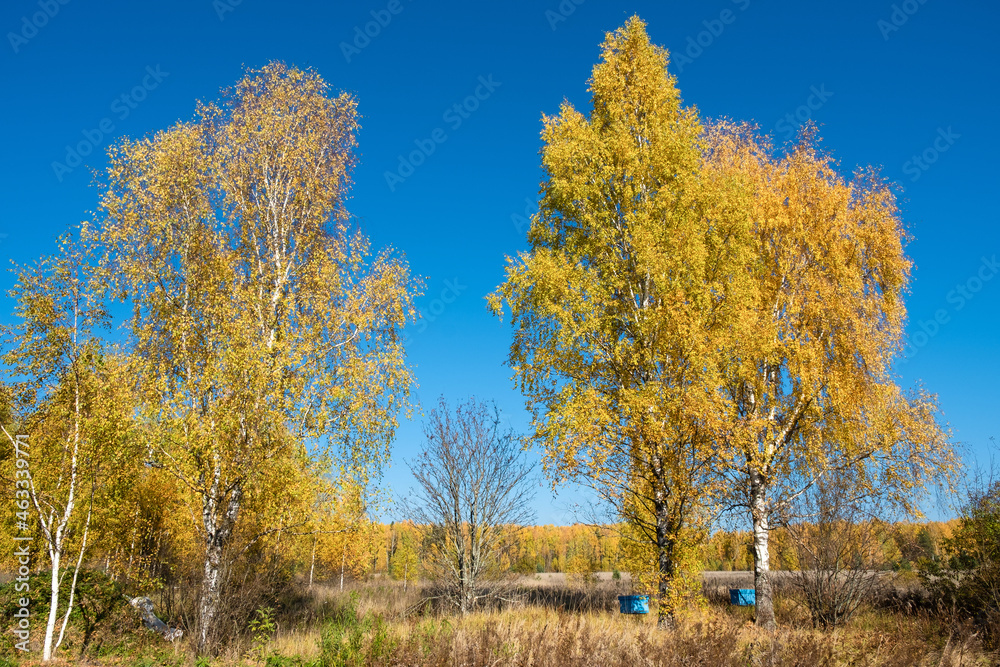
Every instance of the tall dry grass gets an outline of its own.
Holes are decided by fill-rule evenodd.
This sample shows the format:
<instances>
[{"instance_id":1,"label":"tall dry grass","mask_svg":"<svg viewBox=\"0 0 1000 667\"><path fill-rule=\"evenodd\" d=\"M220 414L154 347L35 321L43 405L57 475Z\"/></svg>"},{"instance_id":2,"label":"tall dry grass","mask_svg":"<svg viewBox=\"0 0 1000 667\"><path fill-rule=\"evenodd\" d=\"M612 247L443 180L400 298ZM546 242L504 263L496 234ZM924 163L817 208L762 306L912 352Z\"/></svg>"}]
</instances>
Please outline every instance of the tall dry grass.
<instances>
[{"instance_id":1,"label":"tall dry grass","mask_svg":"<svg viewBox=\"0 0 1000 667\"><path fill-rule=\"evenodd\" d=\"M656 629L654 616L632 617L617 614L617 596L625 586L616 582L579 585L522 581L519 596L508 608L481 611L462 617L420 601L431 589L402 591L390 582L356 586L346 598L333 592L329 601L342 604L336 633L320 626L308 632L281 632L272 645L273 665L465 665L500 666L569 665L592 666L637 665L740 665L769 665L962 666L998 664L996 657L984 652L971 628L947 623L927 611L911 614L873 607L862 612L853 623L832 633L812 629L808 614L784 594L777 608L782 626L776 633L762 633L752 625L752 610L728 606L728 585L745 583L738 575L706 578L706 598L719 601L726 586L725 604L710 602L681 616L675 630L667 632Z\"/></svg>"},{"instance_id":2,"label":"tall dry grass","mask_svg":"<svg viewBox=\"0 0 1000 667\"><path fill-rule=\"evenodd\" d=\"M399 666L533 666L698 665L751 667L758 665L851 665L879 667L1000 665L998 658L984 651L971 627L926 609L911 610L873 606L860 613L850 624L831 633L813 629L806 610L784 592L778 599L779 630L771 634L758 631L752 624L752 609L728 606L728 587L745 585L745 574L706 576L705 603L686 612L672 631L657 630L654 614L644 617L623 616L617 612L617 595L628 590L628 583L610 581L583 583L522 579L504 608L485 609L462 617L434 599L434 587L410 587L405 591L400 583L388 580L352 583L341 592L337 586L317 586L293 609L277 610L277 632L261 644L233 643L211 665L264 665L268 667ZM191 643L168 647L151 640L130 644L143 655L133 653L86 657L85 664L154 665L188 665L196 663Z\"/></svg>"}]
</instances>

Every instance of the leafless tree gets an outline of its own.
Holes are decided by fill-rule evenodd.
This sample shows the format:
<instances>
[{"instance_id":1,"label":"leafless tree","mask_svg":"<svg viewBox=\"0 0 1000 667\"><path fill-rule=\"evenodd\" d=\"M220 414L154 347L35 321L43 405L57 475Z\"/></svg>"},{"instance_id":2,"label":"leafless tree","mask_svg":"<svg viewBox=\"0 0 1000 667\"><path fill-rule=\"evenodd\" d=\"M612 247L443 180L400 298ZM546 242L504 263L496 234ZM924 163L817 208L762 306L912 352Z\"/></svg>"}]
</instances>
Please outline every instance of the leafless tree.
<instances>
[{"instance_id":1,"label":"leafless tree","mask_svg":"<svg viewBox=\"0 0 1000 667\"><path fill-rule=\"evenodd\" d=\"M785 518L785 523L795 543L800 569L792 576L792 583L801 592L815 627L832 628L847 622L864 603L872 600L882 585L886 561L884 547L890 535L889 524L883 519L889 506L875 493L859 494L849 472L822 479L800 496Z\"/></svg>"},{"instance_id":2,"label":"leafless tree","mask_svg":"<svg viewBox=\"0 0 1000 667\"><path fill-rule=\"evenodd\" d=\"M473 398L451 410L442 396L425 425L426 447L409 466L420 487L408 504L414 521L430 528L424 565L444 587L445 595L465 614L484 598L497 595L499 590L496 584L509 570L520 527L532 519L529 503L532 499L531 480L534 466L527 462L521 439L512 429L503 429L497 406L478 402Z\"/></svg>"}]
</instances>

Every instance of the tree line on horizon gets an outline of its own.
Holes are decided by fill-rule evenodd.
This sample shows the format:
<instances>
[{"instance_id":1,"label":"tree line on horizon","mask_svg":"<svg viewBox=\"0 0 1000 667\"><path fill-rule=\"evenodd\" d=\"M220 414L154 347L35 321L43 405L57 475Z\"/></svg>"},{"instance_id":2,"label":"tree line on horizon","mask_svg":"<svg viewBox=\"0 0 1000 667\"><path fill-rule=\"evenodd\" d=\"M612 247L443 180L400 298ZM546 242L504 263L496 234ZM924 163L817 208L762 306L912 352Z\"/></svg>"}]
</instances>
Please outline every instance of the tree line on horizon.
<instances>
[{"instance_id":1,"label":"tree line on horizon","mask_svg":"<svg viewBox=\"0 0 1000 667\"><path fill-rule=\"evenodd\" d=\"M566 574L579 583L592 583L595 573L629 573L627 554L622 547L621 526L582 524L567 525L536 525L511 527L518 533L517 547L504 565L512 573L527 576L544 573ZM348 574L355 579L387 574L397 580L414 582L426 577L421 564L422 553L430 546L428 526L406 521L372 524L373 537L368 543L369 558L358 559ZM944 562L948 557L947 541L954 538L960 523L959 518L947 521L903 522L885 524L880 535L880 555L866 564L887 571L912 572L933 562ZM745 530L716 530L699 542L695 559L700 569L706 571L753 571L752 533ZM773 567L775 571L796 571L800 566L798 542L786 528L777 528L772 533ZM336 581L340 571L325 566L326 575ZM857 551L860 545L849 545L847 549Z\"/></svg>"}]
</instances>

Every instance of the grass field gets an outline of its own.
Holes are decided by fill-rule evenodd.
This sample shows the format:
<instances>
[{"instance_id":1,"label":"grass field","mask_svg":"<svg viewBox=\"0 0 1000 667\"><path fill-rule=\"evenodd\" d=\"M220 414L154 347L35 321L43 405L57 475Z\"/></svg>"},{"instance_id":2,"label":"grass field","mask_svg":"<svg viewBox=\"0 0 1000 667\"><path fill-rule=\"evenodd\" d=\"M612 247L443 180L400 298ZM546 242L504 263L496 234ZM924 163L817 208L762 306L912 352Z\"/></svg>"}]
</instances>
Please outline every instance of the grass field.
<instances>
[{"instance_id":1,"label":"grass field","mask_svg":"<svg viewBox=\"0 0 1000 667\"><path fill-rule=\"evenodd\" d=\"M751 586L750 572L712 572L704 574L704 601L684 613L673 631L657 631L655 615L626 617L618 613L617 595L630 592L627 577L615 581L606 573L587 582L552 574L524 577L507 591L505 606L461 616L428 598L431 589L384 579L351 583L342 591L331 585L317 585L296 609L276 609L272 615L273 625L249 634L210 662L197 662L188 638L171 645L134 622L117 637L109 636L65 664L121 665L149 667L156 665L267 665L271 667L325 667L339 665L467 665L471 666L614 665L796 665L945 666L998 664L997 656L984 651L969 624L904 601L918 597L914 582L902 582L885 598L863 609L847 626L828 632L812 629L808 613L779 579L776 611L780 627L774 634L757 631L752 622L752 609L728 605L728 588ZM71 636L69 656L79 639ZM36 664L29 659L13 664Z\"/></svg>"}]
</instances>

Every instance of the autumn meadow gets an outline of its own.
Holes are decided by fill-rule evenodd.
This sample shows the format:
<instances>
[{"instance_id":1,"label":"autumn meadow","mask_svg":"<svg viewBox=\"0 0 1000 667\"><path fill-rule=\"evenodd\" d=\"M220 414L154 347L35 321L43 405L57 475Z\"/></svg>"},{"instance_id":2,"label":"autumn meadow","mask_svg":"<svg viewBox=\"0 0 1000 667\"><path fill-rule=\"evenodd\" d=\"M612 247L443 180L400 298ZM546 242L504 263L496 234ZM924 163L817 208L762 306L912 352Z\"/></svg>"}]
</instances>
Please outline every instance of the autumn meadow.
<instances>
[{"instance_id":1,"label":"autumn meadow","mask_svg":"<svg viewBox=\"0 0 1000 667\"><path fill-rule=\"evenodd\" d=\"M278 57L242 67L239 78L187 96L182 118L158 122L151 131L111 133L96 142L89 197L43 252L13 263L8 317L0 329L0 665L1000 665L1000 487L989 464L978 466L946 417L934 381L911 381L899 371L908 354L910 295L921 285L908 248L915 238L899 176L873 165L850 168L822 126L802 117L788 137L732 112L706 113L679 89L696 66L707 66L688 44L668 51L651 37L657 26L628 11L590 45L586 97L548 85L546 114L526 134L539 133L537 210L513 216L519 245L488 267L487 282L455 279L428 311L420 300L440 287L410 262L406 238L352 214L364 201L365 97L304 60L297 65ZM438 157L472 136L477 111L520 85L504 75L479 75L463 101L444 111L444 127L416 140L386 169L383 197L433 180ZM479 386L473 367L453 390L421 393L422 374L435 366L412 360L433 336L454 335L447 346L472 345L513 387L517 401L504 403ZM421 9L395 1L375 7L339 48L345 62L375 57ZM752 13L749 0L732 0L691 41L704 52L729 38ZM467 335L435 320L459 297L487 318L504 342ZM544 14L543 29L569 31L583 0L566 1ZM243 29L249 3L215 2L221 29ZM42 28L15 33L14 52L42 47ZM951 337L939 315L925 358ZM983 287L997 270L987 256L976 274ZM573 505L572 520L553 520L556 501ZM60 4L53 26L85 8ZM143 98L161 94L150 68ZM882 26L874 31L897 43L906 37Z\"/></svg>"}]
</instances>

